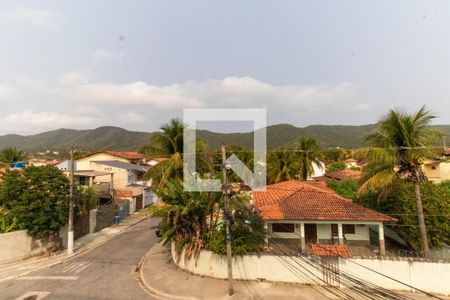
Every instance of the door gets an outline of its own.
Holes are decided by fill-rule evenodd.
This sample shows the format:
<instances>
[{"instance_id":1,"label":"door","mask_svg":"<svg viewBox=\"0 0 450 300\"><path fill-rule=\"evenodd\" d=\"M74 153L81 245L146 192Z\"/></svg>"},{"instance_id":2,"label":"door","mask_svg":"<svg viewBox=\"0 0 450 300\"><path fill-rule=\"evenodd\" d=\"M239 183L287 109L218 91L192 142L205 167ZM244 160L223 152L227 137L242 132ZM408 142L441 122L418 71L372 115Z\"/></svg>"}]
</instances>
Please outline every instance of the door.
<instances>
[{"instance_id":1,"label":"door","mask_svg":"<svg viewBox=\"0 0 450 300\"><path fill-rule=\"evenodd\" d=\"M143 195L139 195L137 196L136 197L136 211L138 211L142 209L143 207Z\"/></svg>"},{"instance_id":2,"label":"door","mask_svg":"<svg viewBox=\"0 0 450 300\"><path fill-rule=\"evenodd\" d=\"M304 225L305 231L305 240L307 244L313 244L317 243L317 228L316 224L306 224Z\"/></svg>"}]
</instances>

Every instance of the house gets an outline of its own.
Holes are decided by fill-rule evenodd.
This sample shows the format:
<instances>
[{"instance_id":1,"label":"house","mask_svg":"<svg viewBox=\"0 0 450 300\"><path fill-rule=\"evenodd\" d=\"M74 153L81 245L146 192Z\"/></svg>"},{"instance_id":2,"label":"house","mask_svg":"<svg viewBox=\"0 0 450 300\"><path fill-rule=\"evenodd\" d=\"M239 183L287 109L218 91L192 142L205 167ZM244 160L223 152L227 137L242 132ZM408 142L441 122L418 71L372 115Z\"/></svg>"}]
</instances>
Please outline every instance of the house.
<instances>
[{"instance_id":1,"label":"house","mask_svg":"<svg viewBox=\"0 0 450 300\"><path fill-rule=\"evenodd\" d=\"M89 184L97 184L102 183L105 190L107 185L109 185L115 200L119 199L130 200L130 207L134 208L137 210L141 209L149 204L154 200L154 196L150 189L149 182L144 178L149 166L145 164L145 158L143 154L137 152L125 151L104 151L92 153L76 160L76 174L80 174L80 184L89 180Z\"/></svg>"},{"instance_id":2,"label":"house","mask_svg":"<svg viewBox=\"0 0 450 300\"><path fill-rule=\"evenodd\" d=\"M354 203L347 199L343 198L332 191L297 180L291 180L267 186L265 191L253 191L253 203L256 209L260 212L269 233L266 239L267 247L279 243L292 245L303 253L311 253L310 244L331 245L335 244L347 246L351 251L360 247L371 249L371 235L370 227L377 227L378 235L377 252L381 255L385 255L384 222L396 222L397 220Z\"/></svg>"},{"instance_id":3,"label":"house","mask_svg":"<svg viewBox=\"0 0 450 300\"><path fill-rule=\"evenodd\" d=\"M344 161L347 169L355 169L360 168L360 167L357 160L352 158L347 158L349 159L345 159Z\"/></svg>"},{"instance_id":4,"label":"house","mask_svg":"<svg viewBox=\"0 0 450 300\"><path fill-rule=\"evenodd\" d=\"M439 183L450 179L450 148L445 148L442 152L440 157L433 159L426 159L422 165L422 168L426 177L431 181L435 183Z\"/></svg>"},{"instance_id":5,"label":"house","mask_svg":"<svg viewBox=\"0 0 450 300\"><path fill-rule=\"evenodd\" d=\"M314 178L323 176L325 173L326 172L325 163L321 161L317 162L319 163L313 162L312 163L312 171L311 178Z\"/></svg>"}]
</instances>

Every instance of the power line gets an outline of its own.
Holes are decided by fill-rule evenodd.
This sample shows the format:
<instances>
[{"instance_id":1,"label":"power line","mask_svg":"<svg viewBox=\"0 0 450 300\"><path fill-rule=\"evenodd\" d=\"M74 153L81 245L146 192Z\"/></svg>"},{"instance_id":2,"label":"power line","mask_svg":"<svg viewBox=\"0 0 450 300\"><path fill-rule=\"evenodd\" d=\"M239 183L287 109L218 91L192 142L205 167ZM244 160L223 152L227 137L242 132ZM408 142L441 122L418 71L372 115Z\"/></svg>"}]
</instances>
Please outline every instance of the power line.
<instances>
[{"instance_id":1,"label":"power line","mask_svg":"<svg viewBox=\"0 0 450 300\"><path fill-rule=\"evenodd\" d=\"M331 249L326 248L319 244L315 244L318 246L326 250L326 251L330 251L335 255L341 258L360 266L377 274L387 278L410 288L421 292L432 297L439 299L444 299L435 295L408 284L400 281L390 276L377 271L373 269L358 263L354 261L342 256L338 253L334 251ZM285 224L283 223L276 222L276 224L280 224L282 226L286 228ZM292 233L300 237L300 235L294 232L290 232Z\"/></svg>"}]
</instances>

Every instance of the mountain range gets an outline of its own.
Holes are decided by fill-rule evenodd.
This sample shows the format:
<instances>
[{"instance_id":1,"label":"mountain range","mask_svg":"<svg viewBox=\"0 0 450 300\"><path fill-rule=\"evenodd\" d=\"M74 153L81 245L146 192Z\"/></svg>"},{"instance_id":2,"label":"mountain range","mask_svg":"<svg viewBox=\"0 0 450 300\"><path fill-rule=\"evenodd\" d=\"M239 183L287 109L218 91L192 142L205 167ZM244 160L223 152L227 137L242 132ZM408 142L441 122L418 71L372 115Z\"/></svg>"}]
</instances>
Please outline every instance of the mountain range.
<instances>
[{"instance_id":1,"label":"mountain range","mask_svg":"<svg viewBox=\"0 0 450 300\"><path fill-rule=\"evenodd\" d=\"M122 128L110 126L105 126L94 129L83 130L61 129L25 136L12 134L0 136L0 149L7 147L14 147L29 152L48 150L67 150L70 144L76 145L77 149L86 151L103 150L136 150L150 143L151 137L158 132L139 132L126 130ZM303 137L313 137L322 148L339 147L357 148L365 145L364 136L376 129L376 124L355 126L345 125L313 125L299 128L289 124L280 124L267 127L267 148L273 148L291 145ZM251 149L253 144L253 133L219 133L206 130L197 130L197 139L205 140L211 149L217 149L223 144L230 144L237 145ZM446 136L450 136L450 124L433 126L443 132Z\"/></svg>"}]
</instances>

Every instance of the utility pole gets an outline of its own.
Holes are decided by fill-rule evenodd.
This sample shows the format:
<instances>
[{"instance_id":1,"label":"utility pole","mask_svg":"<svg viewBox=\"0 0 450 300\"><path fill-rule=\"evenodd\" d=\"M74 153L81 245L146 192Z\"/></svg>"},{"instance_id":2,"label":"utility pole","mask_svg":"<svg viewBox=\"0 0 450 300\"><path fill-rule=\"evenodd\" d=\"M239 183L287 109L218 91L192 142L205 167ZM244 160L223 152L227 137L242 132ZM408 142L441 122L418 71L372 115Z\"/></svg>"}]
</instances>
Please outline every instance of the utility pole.
<instances>
[{"instance_id":1,"label":"utility pole","mask_svg":"<svg viewBox=\"0 0 450 300\"><path fill-rule=\"evenodd\" d=\"M74 146L72 143L70 150L70 178L69 209L68 231L68 254L73 254L74 240L73 222L74 216L74 162Z\"/></svg>"},{"instance_id":2,"label":"utility pole","mask_svg":"<svg viewBox=\"0 0 450 300\"><path fill-rule=\"evenodd\" d=\"M222 152L223 176L224 181L223 185L224 203L224 210L226 237L227 264L228 274L228 290L230 296L234 294L233 284L232 279L232 260L231 241L230 230L231 232L230 215L229 205L228 182L227 174L226 157L226 152L225 147L223 144L221 148Z\"/></svg>"}]
</instances>

